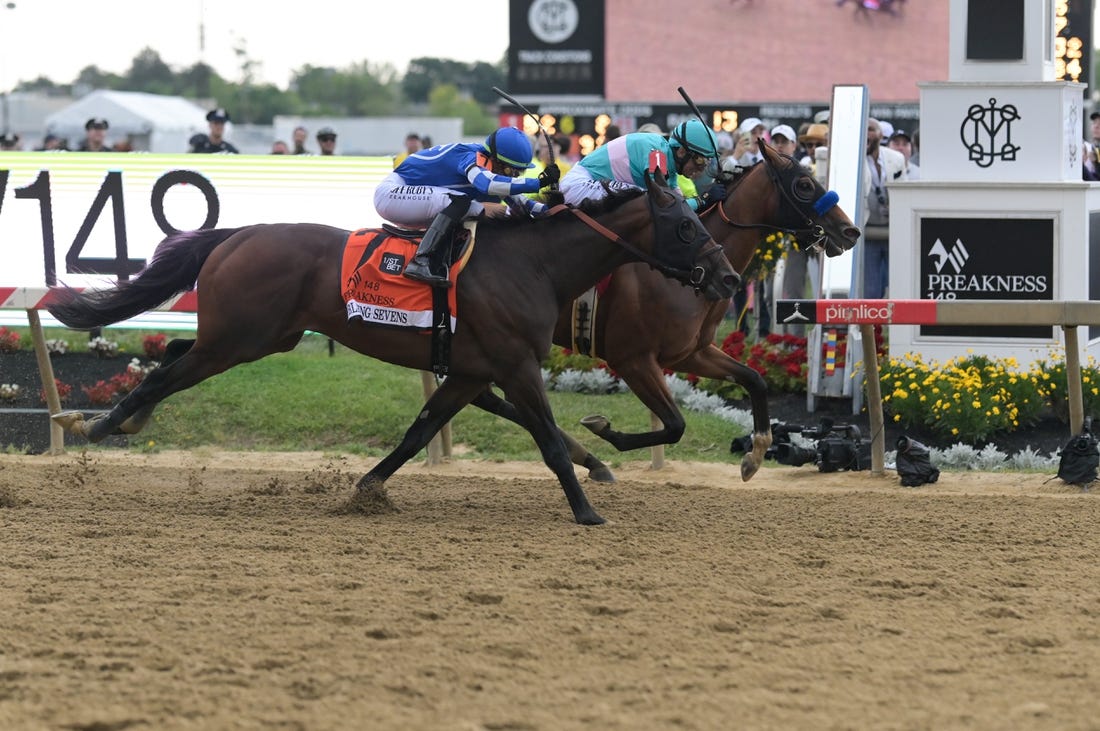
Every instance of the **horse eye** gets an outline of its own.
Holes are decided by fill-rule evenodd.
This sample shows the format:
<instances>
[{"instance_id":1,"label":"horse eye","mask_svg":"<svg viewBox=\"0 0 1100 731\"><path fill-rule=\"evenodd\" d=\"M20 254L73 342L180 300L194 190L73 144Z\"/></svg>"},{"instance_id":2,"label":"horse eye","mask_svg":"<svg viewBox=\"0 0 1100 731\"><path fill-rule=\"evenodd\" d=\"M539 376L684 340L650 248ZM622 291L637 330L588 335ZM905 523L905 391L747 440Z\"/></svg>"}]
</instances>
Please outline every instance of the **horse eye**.
<instances>
[{"instance_id":1,"label":"horse eye","mask_svg":"<svg viewBox=\"0 0 1100 731\"><path fill-rule=\"evenodd\" d=\"M796 182L794 191L797 198L802 201L808 201L813 198L816 188L812 179L805 177L799 177Z\"/></svg>"},{"instance_id":2,"label":"horse eye","mask_svg":"<svg viewBox=\"0 0 1100 731\"><path fill-rule=\"evenodd\" d=\"M694 242L696 237L696 228L695 224L692 220L685 218L680 221L677 234L682 243L686 244L690 244Z\"/></svg>"}]
</instances>

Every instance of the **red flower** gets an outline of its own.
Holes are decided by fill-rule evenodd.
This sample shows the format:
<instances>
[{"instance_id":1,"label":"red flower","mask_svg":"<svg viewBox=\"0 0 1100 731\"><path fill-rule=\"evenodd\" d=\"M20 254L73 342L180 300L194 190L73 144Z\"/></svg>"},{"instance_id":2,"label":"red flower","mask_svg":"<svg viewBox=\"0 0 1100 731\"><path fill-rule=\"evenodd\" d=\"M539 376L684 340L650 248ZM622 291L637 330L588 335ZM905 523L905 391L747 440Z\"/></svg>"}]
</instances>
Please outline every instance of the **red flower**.
<instances>
[{"instance_id":1,"label":"red flower","mask_svg":"<svg viewBox=\"0 0 1100 731\"><path fill-rule=\"evenodd\" d=\"M60 401L64 402L71 394L73 387L55 378L55 385ZM40 389L39 392L40 399L42 403L48 403L44 389Z\"/></svg>"},{"instance_id":2,"label":"red flower","mask_svg":"<svg viewBox=\"0 0 1100 731\"><path fill-rule=\"evenodd\" d=\"M100 380L93 387L83 386L81 388L88 398L91 403L97 405L107 405L111 403L118 391L117 387L111 383Z\"/></svg>"},{"instance_id":3,"label":"red flower","mask_svg":"<svg viewBox=\"0 0 1100 731\"><path fill-rule=\"evenodd\" d=\"M143 349L147 357L153 360L159 361L163 359L166 349L166 335L163 334L147 335L143 340Z\"/></svg>"}]
</instances>

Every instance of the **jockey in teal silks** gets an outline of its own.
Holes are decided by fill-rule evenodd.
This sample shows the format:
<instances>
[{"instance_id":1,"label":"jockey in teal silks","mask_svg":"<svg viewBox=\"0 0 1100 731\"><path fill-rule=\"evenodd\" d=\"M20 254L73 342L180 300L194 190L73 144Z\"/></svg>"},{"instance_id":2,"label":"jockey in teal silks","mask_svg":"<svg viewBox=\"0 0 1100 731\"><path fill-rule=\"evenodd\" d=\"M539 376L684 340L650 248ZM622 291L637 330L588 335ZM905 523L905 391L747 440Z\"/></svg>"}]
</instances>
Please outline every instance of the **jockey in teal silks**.
<instances>
[{"instance_id":1,"label":"jockey in teal silks","mask_svg":"<svg viewBox=\"0 0 1100 731\"><path fill-rule=\"evenodd\" d=\"M670 187L678 189L677 176L681 174L688 178L693 178L703 173L711 162L717 160L717 141L715 133L693 118L676 126L668 136L650 133L631 133L614 139L596 149L571 168L561 181L560 188L567 204L576 205L587 199L603 199L608 193L608 189L645 188L645 173L663 157L663 165ZM726 190L721 184L714 184L702 195L690 198L688 202L692 210L702 210L713 203L726 199Z\"/></svg>"},{"instance_id":2,"label":"jockey in teal silks","mask_svg":"<svg viewBox=\"0 0 1100 731\"><path fill-rule=\"evenodd\" d=\"M531 145L526 135L516 128L504 127L492 132L482 144L449 144L436 146L410 155L377 186L374 196L375 210L385 219L407 227L429 226L415 255L405 268L404 276L439 287L450 287L445 266L440 266L433 254L441 241L447 241L451 231L463 218L480 216L484 209L483 202L501 202L536 217L548 211L545 205L524 196L558 181L559 172L557 166L550 165L536 178L524 178L524 170L533 166Z\"/></svg>"}]
</instances>

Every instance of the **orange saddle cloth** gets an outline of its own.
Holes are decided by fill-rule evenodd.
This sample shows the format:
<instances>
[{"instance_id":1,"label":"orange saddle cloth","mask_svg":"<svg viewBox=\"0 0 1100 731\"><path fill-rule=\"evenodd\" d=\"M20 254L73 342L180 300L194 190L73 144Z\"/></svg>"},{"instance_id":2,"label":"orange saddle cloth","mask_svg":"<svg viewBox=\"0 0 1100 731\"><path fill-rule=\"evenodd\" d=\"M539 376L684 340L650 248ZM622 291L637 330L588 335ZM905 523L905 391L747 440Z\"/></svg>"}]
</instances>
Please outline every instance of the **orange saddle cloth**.
<instances>
[{"instance_id":1,"label":"orange saddle cloth","mask_svg":"<svg viewBox=\"0 0 1100 731\"><path fill-rule=\"evenodd\" d=\"M403 276L405 267L415 254L419 242L394 235L382 229L361 229L350 234L345 245L341 271L342 293L349 319L360 318L366 323L393 327L428 330L435 326L432 290L430 286ZM469 243L458 259L450 266L448 275L452 285L447 294L450 316L449 328L453 333L457 317L456 293L458 276L465 267L473 248L473 231Z\"/></svg>"}]
</instances>

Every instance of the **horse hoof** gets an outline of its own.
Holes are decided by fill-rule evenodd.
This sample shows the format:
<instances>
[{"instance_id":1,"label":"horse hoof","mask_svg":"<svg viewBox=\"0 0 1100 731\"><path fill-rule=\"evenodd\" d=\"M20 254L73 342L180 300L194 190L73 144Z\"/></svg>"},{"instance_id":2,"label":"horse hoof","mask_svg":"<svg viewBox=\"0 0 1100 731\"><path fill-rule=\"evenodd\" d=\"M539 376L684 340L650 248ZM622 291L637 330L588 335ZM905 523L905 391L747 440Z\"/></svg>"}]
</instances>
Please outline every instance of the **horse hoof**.
<instances>
[{"instance_id":1,"label":"horse hoof","mask_svg":"<svg viewBox=\"0 0 1100 731\"><path fill-rule=\"evenodd\" d=\"M607 521L594 511L575 516L577 523L583 525L603 525Z\"/></svg>"},{"instance_id":2,"label":"horse hoof","mask_svg":"<svg viewBox=\"0 0 1100 731\"><path fill-rule=\"evenodd\" d=\"M78 411L63 411L51 416L52 421L57 424L65 431L78 436L86 437L86 427L83 413Z\"/></svg>"},{"instance_id":3,"label":"horse hoof","mask_svg":"<svg viewBox=\"0 0 1100 731\"><path fill-rule=\"evenodd\" d=\"M595 482L604 483L615 483L616 479L614 475L606 465L601 465L598 467L589 470L589 479Z\"/></svg>"},{"instance_id":4,"label":"horse hoof","mask_svg":"<svg viewBox=\"0 0 1100 731\"><path fill-rule=\"evenodd\" d=\"M588 429L593 433L598 435L610 428L610 423L608 419L601 415L589 415L580 420L581 425Z\"/></svg>"},{"instance_id":5,"label":"horse hoof","mask_svg":"<svg viewBox=\"0 0 1100 731\"><path fill-rule=\"evenodd\" d=\"M741 475L743 482L748 482L759 470L760 464L748 454L742 461L740 467L741 471Z\"/></svg>"}]
</instances>

